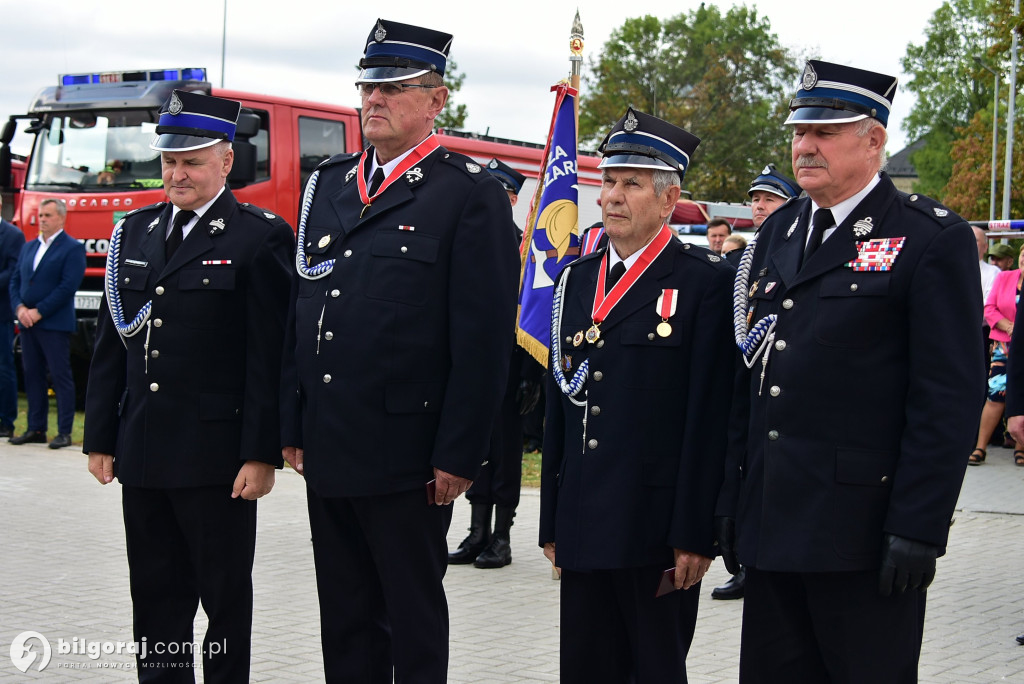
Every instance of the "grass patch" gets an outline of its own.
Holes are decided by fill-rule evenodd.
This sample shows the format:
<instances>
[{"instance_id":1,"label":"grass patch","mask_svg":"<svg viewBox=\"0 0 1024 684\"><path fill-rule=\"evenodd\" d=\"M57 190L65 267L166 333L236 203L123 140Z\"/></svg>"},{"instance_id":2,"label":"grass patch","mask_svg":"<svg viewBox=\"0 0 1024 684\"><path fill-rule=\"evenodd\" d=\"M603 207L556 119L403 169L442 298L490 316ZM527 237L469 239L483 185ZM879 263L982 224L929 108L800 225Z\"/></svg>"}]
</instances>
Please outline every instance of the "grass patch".
<instances>
[{"instance_id":1,"label":"grass patch","mask_svg":"<svg viewBox=\"0 0 1024 684\"><path fill-rule=\"evenodd\" d=\"M540 487L542 453L524 453L522 461L522 487Z\"/></svg>"},{"instance_id":2,"label":"grass patch","mask_svg":"<svg viewBox=\"0 0 1024 684\"><path fill-rule=\"evenodd\" d=\"M18 435L23 434L27 429L27 401L24 393L19 393L18 400L18 410L14 425L14 433ZM83 441L84 425L84 412L75 412L71 436L73 445L70 450L80 450ZM56 397L51 392L49 398L49 411L47 437L51 441L57 434L57 420Z\"/></svg>"}]
</instances>

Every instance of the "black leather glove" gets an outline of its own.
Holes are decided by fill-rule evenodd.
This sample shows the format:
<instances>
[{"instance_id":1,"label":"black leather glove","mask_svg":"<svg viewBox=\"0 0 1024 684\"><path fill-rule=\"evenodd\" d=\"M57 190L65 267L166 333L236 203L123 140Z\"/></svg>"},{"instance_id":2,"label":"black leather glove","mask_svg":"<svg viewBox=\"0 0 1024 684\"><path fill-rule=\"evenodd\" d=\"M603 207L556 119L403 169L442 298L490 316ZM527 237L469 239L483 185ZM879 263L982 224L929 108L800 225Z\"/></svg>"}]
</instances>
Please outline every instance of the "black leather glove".
<instances>
[{"instance_id":1,"label":"black leather glove","mask_svg":"<svg viewBox=\"0 0 1024 684\"><path fill-rule=\"evenodd\" d=\"M537 405L539 401L541 389L541 383L526 379L520 381L516 394L516 399L519 405L519 415L526 415L532 411Z\"/></svg>"},{"instance_id":2,"label":"black leather glove","mask_svg":"<svg viewBox=\"0 0 1024 684\"><path fill-rule=\"evenodd\" d=\"M730 517L714 517L715 536L718 543L720 554L728 572L733 575L737 574L740 570L740 564L737 558L735 548L735 519Z\"/></svg>"},{"instance_id":3,"label":"black leather glove","mask_svg":"<svg viewBox=\"0 0 1024 684\"><path fill-rule=\"evenodd\" d=\"M916 589L923 591L931 584L935 574L938 549L931 545L890 534L885 534L884 538L879 580L879 593L883 596L889 596L894 592L901 593L907 589Z\"/></svg>"}]
</instances>

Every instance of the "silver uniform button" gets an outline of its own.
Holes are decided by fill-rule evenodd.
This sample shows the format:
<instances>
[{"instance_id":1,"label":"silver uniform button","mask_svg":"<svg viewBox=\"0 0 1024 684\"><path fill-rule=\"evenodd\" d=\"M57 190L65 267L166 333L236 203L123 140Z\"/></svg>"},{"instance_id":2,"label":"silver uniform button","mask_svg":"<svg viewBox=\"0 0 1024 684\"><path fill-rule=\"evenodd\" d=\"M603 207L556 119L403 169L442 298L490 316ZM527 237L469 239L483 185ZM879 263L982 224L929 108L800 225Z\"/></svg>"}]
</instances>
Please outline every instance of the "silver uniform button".
<instances>
[{"instance_id":1,"label":"silver uniform button","mask_svg":"<svg viewBox=\"0 0 1024 684\"><path fill-rule=\"evenodd\" d=\"M889 479L888 476L882 476L881 481L882 484L887 483Z\"/></svg>"},{"instance_id":2,"label":"silver uniform button","mask_svg":"<svg viewBox=\"0 0 1024 684\"><path fill-rule=\"evenodd\" d=\"M158 319L154 319L153 323L154 327L161 327L163 323L162 319L156 318Z\"/></svg>"},{"instance_id":3,"label":"silver uniform button","mask_svg":"<svg viewBox=\"0 0 1024 684\"><path fill-rule=\"evenodd\" d=\"M155 383L151 383L150 388L151 392L157 392L159 389L159 384L154 382Z\"/></svg>"},{"instance_id":4,"label":"silver uniform button","mask_svg":"<svg viewBox=\"0 0 1024 684\"><path fill-rule=\"evenodd\" d=\"M151 358L158 358L160 354L159 350L153 349L150 353Z\"/></svg>"},{"instance_id":5,"label":"silver uniform button","mask_svg":"<svg viewBox=\"0 0 1024 684\"><path fill-rule=\"evenodd\" d=\"M851 292L855 292L858 290L858 286L856 283L852 283L850 286L850 288Z\"/></svg>"},{"instance_id":6,"label":"silver uniform button","mask_svg":"<svg viewBox=\"0 0 1024 684\"><path fill-rule=\"evenodd\" d=\"M910 200L916 202L918 199L918 195L916 194L914 194L910 196Z\"/></svg>"},{"instance_id":7,"label":"silver uniform button","mask_svg":"<svg viewBox=\"0 0 1024 684\"><path fill-rule=\"evenodd\" d=\"M598 446L598 440L594 439L592 439L588 441L588 448L592 449L596 449Z\"/></svg>"},{"instance_id":8,"label":"silver uniform button","mask_svg":"<svg viewBox=\"0 0 1024 684\"><path fill-rule=\"evenodd\" d=\"M597 348L601 348L604 346L605 342L605 340L601 339L597 341L596 346Z\"/></svg>"},{"instance_id":9,"label":"silver uniform button","mask_svg":"<svg viewBox=\"0 0 1024 684\"><path fill-rule=\"evenodd\" d=\"M779 438L779 432L776 430L770 430L768 433L768 439L772 441L778 440Z\"/></svg>"},{"instance_id":10,"label":"silver uniform button","mask_svg":"<svg viewBox=\"0 0 1024 684\"><path fill-rule=\"evenodd\" d=\"M429 402L427 401L425 401L423 405L424 405L424 408L429 408Z\"/></svg>"},{"instance_id":11,"label":"silver uniform button","mask_svg":"<svg viewBox=\"0 0 1024 684\"><path fill-rule=\"evenodd\" d=\"M566 343L571 343L573 339L573 337L571 336L567 336L565 340Z\"/></svg>"},{"instance_id":12,"label":"silver uniform button","mask_svg":"<svg viewBox=\"0 0 1024 684\"><path fill-rule=\"evenodd\" d=\"M779 340L775 342L775 346L776 350L781 351L785 349L787 345L787 344L785 340Z\"/></svg>"},{"instance_id":13,"label":"silver uniform button","mask_svg":"<svg viewBox=\"0 0 1024 684\"><path fill-rule=\"evenodd\" d=\"M340 296L340 290L336 289L335 289L331 291L331 295L334 299Z\"/></svg>"},{"instance_id":14,"label":"silver uniform button","mask_svg":"<svg viewBox=\"0 0 1024 684\"><path fill-rule=\"evenodd\" d=\"M788 298L783 300L782 305L783 309L791 309L794 305L794 301Z\"/></svg>"},{"instance_id":15,"label":"silver uniform button","mask_svg":"<svg viewBox=\"0 0 1024 684\"><path fill-rule=\"evenodd\" d=\"M781 393L781 388L778 386L772 386L769 391L770 391L770 395L773 397L778 397Z\"/></svg>"},{"instance_id":16,"label":"silver uniform button","mask_svg":"<svg viewBox=\"0 0 1024 684\"><path fill-rule=\"evenodd\" d=\"M325 374L323 377L323 382L326 383L330 383L333 377L329 374Z\"/></svg>"},{"instance_id":17,"label":"silver uniform button","mask_svg":"<svg viewBox=\"0 0 1024 684\"><path fill-rule=\"evenodd\" d=\"M647 337L649 341L650 340L654 340L655 338L655 334L653 333L648 333Z\"/></svg>"},{"instance_id":18,"label":"silver uniform button","mask_svg":"<svg viewBox=\"0 0 1024 684\"><path fill-rule=\"evenodd\" d=\"M597 381L601 381L603 378L603 372L599 371L595 371L593 375L594 380Z\"/></svg>"},{"instance_id":19,"label":"silver uniform button","mask_svg":"<svg viewBox=\"0 0 1024 684\"><path fill-rule=\"evenodd\" d=\"M344 258L348 258L352 256L352 251L351 249L347 249L343 254Z\"/></svg>"},{"instance_id":20,"label":"silver uniform button","mask_svg":"<svg viewBox=\"0 0 1024 684\"><path fill-rule=\"evenodd\" d=\"M590 408L590 411L591 415L595 416L600 415L601 411L600 407L595 405Z\"/></svg>"},{"instance_id":21,"label":"silver uniform button","mask_svg":"<svg viewBox=\"0 0 1024 684\"><path fill-rule=\"evenodd\" d=\"M400 250L402 253L406 253L408 252L408 248L406 246L402 246Z\"/></svg>"},{"instance_id":22,"label":"silver uniform button","mask_svg":"<svg viewBox=\"0 0 1024 684\"><path fill-rule=\"evenodd\" d=\"M210 282L208 278L203 278L202 283L204 285L209 285Z\"/></svg>"},{"instance_id":23,"label":"silver uniform button","mask_svg":"<svg viewBox=\"0 0 1024 684\"><path fill-rule=\"evenodd\" d=\"M334 336L332 331L327 331L324 335L325 339L329 341L333 339Z\"/></svg>"},{"instance_id":24,"label":"silver uniform button","mask_svg":"<svg viewBox=\"0 0 1024 684\"><path fill-rule=\"evenodd\" d=\"M162 286L157 286L155 289L155 294L160 295L164 294L165 290L166 289Z\"/></svg>"}]
</instances>

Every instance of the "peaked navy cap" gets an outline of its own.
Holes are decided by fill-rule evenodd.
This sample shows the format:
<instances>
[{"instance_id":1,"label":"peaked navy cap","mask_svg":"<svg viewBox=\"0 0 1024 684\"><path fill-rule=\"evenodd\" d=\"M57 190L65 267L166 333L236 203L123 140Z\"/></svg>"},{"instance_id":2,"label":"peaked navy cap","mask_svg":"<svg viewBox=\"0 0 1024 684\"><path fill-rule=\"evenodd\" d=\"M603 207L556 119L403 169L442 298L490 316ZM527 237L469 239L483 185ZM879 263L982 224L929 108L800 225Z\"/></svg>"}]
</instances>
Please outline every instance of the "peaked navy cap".
<instances>
[{"instance_id":1,"label":"peaked navy cap","mask_svg":"<svg viewBox=\"0 0 1024 684\"><path fill-rule=\"evenodd\" d=\"M870 117L877 119L886 126L897 83L896 77L842 65L816 60L807 60L800 87L790 104L791 113L784 124L809 123L846 123Z\"/></svg>"},{"instance_id":2,"label":"peaked navy cap","mask_svg":"<svg viewBox=\"0 0 1024 684\"><path fill-rule=\"evenodd\" d=\"M162 108L156 129L157 136L149 146L156 151L188 151L210 146L221 141L233 141L241 105L237 101L175 89Z\"/></svg>"},{"instance_id":3,"label":"peaked navy cap","mask_svg":"<svg viewBox=\"0 0 1024 684\"><path fill-rule=\"evenodd\" d=\"M487 165L488 171L499 180L506 189L516 194L520 192L526 179L524 175L505 163L493 157Z\"/></svg>"},{"instance_id":4,"label":"peaked navy cap","mask_svg":"<svg viewBox=\"0 0 1024 684\"><path fill-rule=\"evenodd\" d=\"M661 169L678 171L681 182L690 163L690 158L700 142L699 138L676 126L658 118L635 110L629 106L625 115L616 123L597 149L604 156L597 168L622 167Z\"/></svg>"},{"instance_id":5,"label":"peaked navy cap","mask_svg":"<svg viewBox=\"0 0 1024 684\"><path fill-rule=\"evenodd\" d=\"M754 179L748 192L748 196L752 196L755 191L764 191L772 193L785 199L789 199L798 196L802 190L796 181L777 171L774 165L768 164L759 175Z\"/></svg>"},{"instance_id":6,"label":"peaked navy cap","mask_svg":"<svg viewBox=\"0 0 1024 684\"><path fill-rule=\"evenodd\" d=\"M382 19L378 19L368 38L363 57L359 63L361 71L356 83L399 81L434 71L443 77L453 35L425 28Z\"/></svg>"}]
</instances>

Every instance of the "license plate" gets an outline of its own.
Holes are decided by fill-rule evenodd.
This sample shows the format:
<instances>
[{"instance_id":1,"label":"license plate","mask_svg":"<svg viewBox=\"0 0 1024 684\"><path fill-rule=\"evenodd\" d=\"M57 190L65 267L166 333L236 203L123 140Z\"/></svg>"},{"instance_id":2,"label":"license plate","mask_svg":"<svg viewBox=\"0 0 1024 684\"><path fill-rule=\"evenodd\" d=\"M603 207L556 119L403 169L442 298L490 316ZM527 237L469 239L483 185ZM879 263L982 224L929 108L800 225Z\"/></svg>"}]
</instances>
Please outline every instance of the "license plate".
<instances>
[{"instance_id":1,"label":"license plate","mask_svg":"<svg viewBox=\"0 0 1024 684\"><path fill-rule=\"evenodd\" d=\"M78 310L97 310L99 309L102 293L98 292L78 292L75 296L75 308Z\"/></svg>"}]
</instances>

